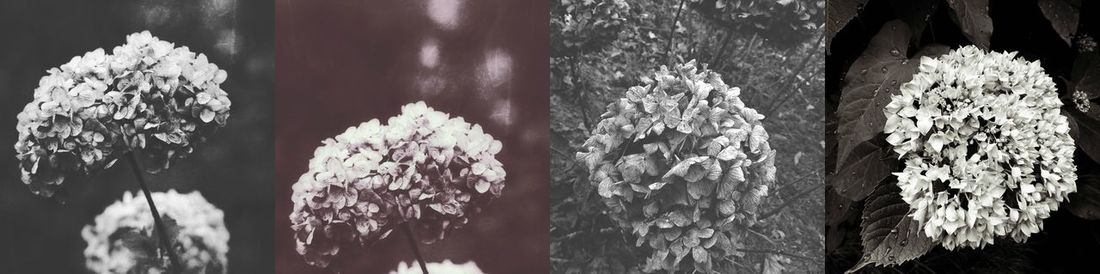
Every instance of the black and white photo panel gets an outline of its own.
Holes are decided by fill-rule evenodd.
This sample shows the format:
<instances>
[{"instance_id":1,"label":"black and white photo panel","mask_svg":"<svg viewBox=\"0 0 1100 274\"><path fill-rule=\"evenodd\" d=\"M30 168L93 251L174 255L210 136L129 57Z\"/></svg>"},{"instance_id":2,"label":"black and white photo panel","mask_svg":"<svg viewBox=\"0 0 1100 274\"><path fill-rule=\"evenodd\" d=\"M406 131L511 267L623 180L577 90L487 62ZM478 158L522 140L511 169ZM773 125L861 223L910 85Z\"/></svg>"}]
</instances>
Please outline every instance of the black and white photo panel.
<instances>
[{"instance_id":1,"label":"black and white photo panel","mask_svg":"<svg viewBox=\"0 0 1100 274\"><path fill-rule=\"evenodd\" d=\"M14 0L0 2L0 142L0 273L274 273L272 257L273 106L274 60L273 3L264 1L222 0L170 1L36 1Z\"/></svg>"},{"instance_id":2,"label":"black and white photo panel","mask_svg":"<svg viewBox=\"0 0 1100 274\"><path fill-rule=\"evenodd\" d=\"M664 1L560 1L551 3L551 194L551 269L555 273L822 273L824 265L824 157L824 33L825 1L754 1L726 0Z\"/></svg>"}]
</instances>

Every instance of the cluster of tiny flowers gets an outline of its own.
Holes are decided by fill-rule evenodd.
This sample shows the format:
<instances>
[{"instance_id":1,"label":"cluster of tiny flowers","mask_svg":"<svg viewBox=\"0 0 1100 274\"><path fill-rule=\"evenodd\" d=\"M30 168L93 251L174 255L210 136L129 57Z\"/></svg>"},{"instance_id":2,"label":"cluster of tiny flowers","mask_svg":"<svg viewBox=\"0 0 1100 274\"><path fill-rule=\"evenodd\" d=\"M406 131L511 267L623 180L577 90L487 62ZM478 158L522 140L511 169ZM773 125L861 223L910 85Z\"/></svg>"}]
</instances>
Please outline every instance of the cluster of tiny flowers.
<instances>
[{"instance_id":1,"label":"cluster of tiny flowers","mask_svg":"<svg viewBox=\"0 0 1100 274\"><path fill-rule=\"evenodd\" d=\"M122 199L109 206L95 218L94 224L83 227L82 235L88 245L84 251L87 269L97 273L166 273L169 263L157 239L154 222L147 203L144 199L127 192ZM174 189L167 192L156 192L151 194L168 229L168 234L173 244L173 252L179 256L181 266L175 266L181 273L226 273L229 233L224 224L224 213L219 209L205 200L200 193L179 194Z\"/></svg>"},{"instance_id":2,"label":"cluster of tiny flowers","mask_svg":"<svg viewBox=\"0 0 1100 274\"><path fill-rule=\"evenodd\" d=\"M1097 43L1093 37L1086 34L1081 34L1077 40L1078 47L1079 53L1090 53L1095 51L1097 47Z\"/></svg>"},{"instance_id":3,"label":"cluster of tiny flowers","mask_svg":"<svg viewBox=\"0 0 1100 274\"><path fill-rule=\"evenodd\" d=\"M630 88L624 97L610 104L577 157L590 172L589 182L595 188L607 207L606 213L622 228L637 237L636 245L646 244L654 250L643 269L648 272L659 271L675 271L684 266L707 273L727 262L730 256L740 255L736 250L742 233L736 230L737 225L753 225L758 208L775 179L775 152L768 143L768 135L761 123L764 116L740 101L740 88L727 86L718 74L706 69L698 70L692 60L671 70L664 66L651 78L642 79L645 85Z\"/></svg>"},{"instance_id":4,"label":"cluster of tiny flowers","mask_svg":"<svg viewBox=\"0 0 1100 274\"><path fill-rule=\"evenodd\" d=\"M1076 107L1080 112L1084 113L1088 113L1091 107L1091 103L1090 102L1087 94L1082 91L1078 90L1073 93L1072 97Z\"/></svg>"},{"instance_id":5,"label":"cluster of tiny flowers","mask_svg":"<svg viewBox=\"0 0 1100 274\"><path fill-rule=\"evenodd\" d=\"M467 274L483 274L484 272L472 261L462 264L456 264L447 259L439 263L427 263L426 266L429 273ZM422 270L417 263L411 263L401 262L396 270L390 272L390 274L423 274Z\"/></svg>"},{"instance_id":6,"label":"cluster of tiny flowers","mask_svg":"<svg viewBox=\"0 0 1100 274\"><path fill-rule=\"evenodd\" d=\"M502 148L501 142L484 132L480 126L435 110L420 102L404 106L400 115L390 118L386 126L373 119L323 142L309 162L309 169L293 186L294 209L290 217L297 242L297 250L312 265L325 267L338 253L342 244L354 242L365 244L387 237L395 226L408 221L415 225L416 232L428 243L443 239L448 231L459 228L468 222L468 217L494 198L499 197L504 187L505 171L495 156Z\"/></svg>"},{"instance_id":7,"label":"cluster of tiny flowers","mask_svg":"<svg viewBox=\"0 0 1100 274\"><path fill-rule=\"evenodd\" d=\"M17 116L19 137L15 146L22 173L22 179L36 195L51 196L61 186L67 174L91 172L108 168L122 155L133 150L141 150L150 172L167 168L172 160L184 157L191 153L195 145L225 123L229 115L230 101L219 85L225 81L227 73L207 60L206 56L158 39L146 31L127 36L127 43L114 48L112 55L98 49L73 58L68 63L49 70L34 92L34 98Z\"/></svg>"},{"instance_id":8,"label":"cluster of tiny flowers","mask_svg":"<svg viewBox=\"0 0 1100 274\"><path fill-rule=\"evenodd\" d=\"M987 53L973 46L966 46L938 58L922 57L918 72L910 82L904 83L885 108L887 140L905 164L904 170L896 174L902 197L912 208L911 216L921 224L926 235L948 249L963 247L979 248L993 243L995 238L1007 235L1019 243L1042 229L1042 221L1055 211L1068 194L1076 191L1076 168L1073 162L1074 144L1070 136L1067 119L1060 112L1061 105L1054 83L1037 62L1029 62L1010 53Z\"/></svg>"}]
</instances>

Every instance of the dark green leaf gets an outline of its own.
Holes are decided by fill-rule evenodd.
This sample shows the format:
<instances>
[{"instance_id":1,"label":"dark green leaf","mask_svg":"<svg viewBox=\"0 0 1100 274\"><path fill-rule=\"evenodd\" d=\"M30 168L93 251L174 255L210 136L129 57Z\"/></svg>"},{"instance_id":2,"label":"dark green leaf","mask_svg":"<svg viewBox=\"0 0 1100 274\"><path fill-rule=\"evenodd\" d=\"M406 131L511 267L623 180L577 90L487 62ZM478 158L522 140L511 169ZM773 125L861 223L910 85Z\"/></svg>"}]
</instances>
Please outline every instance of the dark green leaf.
<instances>
[{"instance_id":1,"label":"dark green leaf","mask_svg":"<svg viewBox=\"0 0 1100 274\"><path fill-rule=\"evenodd\" d=\"M948 4L952 10L953 19L968 39L980 48L988 50L993 30L992 20L989 16L989 0L947 0Z\"/></svg>"},{"instance_id":2,"label":"dark green leaf","mask_svg":"<svg viewBox=\"0 0 1100 274\"><path fill-rule=\"evenodd\" d=\"M1077 192L1071 193L1068 197L1068 209L1075 215L1081 218L1092 220L1100 220L1100 176L1096 175L1083 175L1078 178L1077 183Z\"/></svg>"},{"instance_id":3,"label":"dark green leaf","mask_svg":"<svg viewBox=\"0 0 1100 274\"><path fill-rule=\"evenodd\" d=\"M907 58L907 50L909 30L905 23L897 20L886 23L871 41L864 53L855 61L846 74L837 113L839 122L837 134L838 145L836 162L838 169L855 147L882 132L885 122L885 116L882 111L892 95L898 92L898 88L901 84L910 81L919 64L919 58L923 56L937 56L947 52L948 48L941 45L932 45L924 48L911 59Z\"/></svg>"},{"instance_id":4,"label":"dark green leaf","mask_svg":"<svg viewBox=\"0 0 1100 274\"><path fill-rule=\"evenodd\" d=\"M905 22L909 27L911 31L911 36L910 43L915 45L920 42L922 34L924 31L927 23L939 8L941 2L934 0L892 0L890 4L893 8L897 17Z\"/></svg>"},{"instance_id":5,"label":"dark green leaf","mask_svg":"<svg viewBox=\"0 0 1100 274\"><path fill-rule=\"evenodd\" d=\"M1078 56L1074 63L1073 71L1071 76L1073 80L1070 90L1070 95L1075 91L1080 90L1087 94L1089 99L1094 99L1100 97L1100 57L1094 54L1083 54Z\"/></svg>"},{"instance_id":6,"label":"dark green leaf","mask_svg":"<svg viewBox=\"0 0 1100 274\"><path fill-rule=\"evenodd\" d=\"M826 2L826 27L825 31L826 49L831 48L831 41L839 31L843 29L846 24L858 15L860 9L866 4L868 0L830 0Z\"/></svg>"},{"instance_id":7,"label":"dark green leaf","mask_svg":"<svg viewBox=\"0 0 1100 274\"><path fill-rule=\"evenodd\" d=\"M898 159L891 156L889 146L873 140L860 144L846 161L841 164L841 168L834 176L832 183L836 193L853 201L860 201L867 197L881 181L889 177L898 165Z\"/></svg>"},{"instance_id":8,"label":"dark green leaf","mask_svg":"<svg viewBox=\"0 0 1100 274\"><path fill-rule=\"evenodd\" d=\"M851 209L851 205L852 201L843 196L841 196L835 192L835 188L830 185L827 185L825 190L826 194L826 225L835 225L840 223L847 219L848 213Z\"/></svg>"},{"instance_id":9,"label":"dark green leaf","mask_svg":"<svg viewBox=\"0 0 1100 274\"><path fill-rule=\"evenodd\" d=\"M1100 142L1096 142L1100 137L1100 120L1075 110L1062 112L1070 114L1070 118L1071 131L1075 130L1077 132L1071 132L1071 136L1076 136L1076 140L1079 148L1095 161L1100 162Z\"/></svg>"},{"instance_id":10,"label":"dark green leaf","mask_svg":"<svg viewBox=\"0 0 1100 274\"><path fill-rule=\"evenodd\" d=\"M1050 21L1052 26L1062 39L1066 42L1067 46L1072 45L1072 39L1077 30L1080 12L1078 7L1064 0L1038 0L1039 7L1045 17Z\"/></svg>"},{"instance_id":11,"label":"dark green leaf","mask_svg":"<svg viewBox=\"0 0 1100 274\"><path fill-rule=\"evenodd\" d=\"M887 182L876 189L866 204L863 213L862 229L861 233L863 249L863 255L861 259L848 273L852 273L868 265L887 266L899 264L920 257L929 251L934 245L931 239L925 236L920 225L908 215L910 207L901 199L900 190L895 183Z\"/></svg>"}]
</instances>

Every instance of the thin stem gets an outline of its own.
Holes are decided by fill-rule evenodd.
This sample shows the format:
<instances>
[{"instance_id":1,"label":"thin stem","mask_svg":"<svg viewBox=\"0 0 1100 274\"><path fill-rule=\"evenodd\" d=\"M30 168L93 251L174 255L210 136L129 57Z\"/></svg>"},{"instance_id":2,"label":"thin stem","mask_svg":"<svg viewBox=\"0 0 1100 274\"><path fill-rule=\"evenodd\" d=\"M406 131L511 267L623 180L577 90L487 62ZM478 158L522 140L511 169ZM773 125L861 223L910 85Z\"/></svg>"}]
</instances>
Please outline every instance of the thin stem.
<instances>
[{"instance_id":1,"label":"thin stem","mask_svg":"<svg viewBox=\"0 0 1100 274\"><path fill-rule=\"evenodd\" d=\"M410 223L407 221L403 223L403 228L408 240L409 244L412 248L412 249L421 269L424 274L429 274L428 270L418 247L417 242L413 233Z\"/></svg>"},{"instance_id":2,"label":"thin stem","mask_svg":"<svg viewBox=\"0 0 1100 274\"><path fill-rule=\"evenodd\" d=\"M143 175L142 170L136 157L134 152L128 153L128 158L135 176L139 185L143 192L151 211L157 231L156 232L160 241L161 246L166 252L170 260L171 264L168 268L168 273L180 273L175 269L180 266L179 261L170 243L167 233L168 231L162 220L159 212L157 209Z\"/></svg>"},{"instance_id":3,"label":"thin stem","mask_svg":"<svg viewBox=\"0 0 1100 274\"><path fill-rule=\"evenodd\" d=\"M761 215L758 219L761 220L774 216L779 213L785 208L793 204L800 199L817 190L824 186L826 184L818 184L814 186L807 189L791 198L776 208L768 212Z\"/></svg>"},{"instance_id":4,"label":"thin stem","mask_svg":"<svg viewBox=\"0 0 1100 274\"><path fill-rule=\"evenodd\" d=\"M672 48L673 42L675 35L675 31L685 4L685 0L680 0L677 11L669 31L669 37L665 52L665 57L671 59L670 52Z\"/></svg>"},{"instance_id":5,"label":"thin stem","mask_svg":"<svg viewBox=\"0 0 1100 274\"><path fill-rule=\"evenodd\" d=\"M810 261L816 261L815 259L808 257L796 254L781 251L777 250L752 249L751 249L736 249L740 252L753 253L765 253L781 255Z\"/></svg>"}]
</instances>

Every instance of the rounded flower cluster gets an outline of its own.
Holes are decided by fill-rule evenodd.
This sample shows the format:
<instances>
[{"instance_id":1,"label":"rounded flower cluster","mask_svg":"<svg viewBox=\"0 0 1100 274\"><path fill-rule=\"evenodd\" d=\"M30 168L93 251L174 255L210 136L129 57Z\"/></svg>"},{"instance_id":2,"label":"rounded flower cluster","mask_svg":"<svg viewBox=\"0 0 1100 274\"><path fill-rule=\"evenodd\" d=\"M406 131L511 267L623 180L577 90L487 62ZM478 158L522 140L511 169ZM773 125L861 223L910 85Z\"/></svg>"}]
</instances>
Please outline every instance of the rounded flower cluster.
<instances>
[{"instance_id":1,"label":"rounded flower cluster","mask_svg":"<svg viewBox=\"0 0 1100 274\"><path fill-rule=\"evenodd\" d=\"M449 260L445 260L440 263L427 263L426 266L429 273L467 274L483 274L484 272L472 261L462 264L455 264ZM411 263L401 262L396 270L390 272L390 274L423 274L422 270L417 263Z\"/></svg>"},{"instance_id":2,"label":"rounded flower cluster","mask_svg":"<svg viewBox=\"0 0 1100 274\"><path fill-rule=\"evenodd\" d=\"M146 200L142 197L126 192L122 199L107 207L101 214L96 217L94 223L83 228L82 235L88 245L84 251L87 269L97 273L165 273L170 262L162 251L156 235L155 226ZM163 220L167 227L170 240L173 244L174 253L178 255L182 264L181 273L226 273L229 233L224 224L224 212L205 200L199 192L181 194L172 189L167 192L159 192L151 193Z\"/></svg>"},{"instance_id":3,"label":"rounded flower cluster","mask_svg":"<svg viewBox=\"0 0 1100 274\"><path fill-rule=\"evenodd\" d=\"M505 171L495 156L502 148L501 143L483 131L480 126L435 110L420 102L404 106L400 115L390 118L387 126L373 119L323 142L309 162L309 169L293 186L293 211L290 216L297 243L297 250L312 265L324 267L336 256L342 245L353 242L367 244L386 237L396 226L408 221L413 224L420 239L428 243L444 238L445 234L466 224L470 215L479 211L482 206L500 195L504 187Z\"/></svg>"},{"instance_id":4,"label":"rounded flower cluster","mask_svg":"<svg viewBox=\"0 0 1100 274\"><path fill-rule=\"evenodd\" d=\"M706 69L698 70L692 60L671 70L663 66L653 78L642 79L645 85L629 88L624 98L610 104L577 157L590 172L589 180L607 206L606 213L625 230L637 237L637 245L646 244L653 249L644 271L675 271L684 265L698 270L721 269L730 256L739 255L737 248L743 231L735 228L754 224L759 204L775 180L775 152L768 143L768 135L761 123L763 116L739 99L740 89L723 84L719 74Z\"/></svg>"},{"instance_id":5,"label":"rounded flower cluster","mask_svg":"<svg viewBox=\"0 0 1100 274\"><path fill-rule=\"evenodd\" d=\"M922 58L918 72L911 81L903 84L885 108L887 140L905 164L904 170L896 173L902 197L912 208L911 216L921 224L926 235L949 249L960 247L980 248L994 242L995 237L1009 235L1019 243L1042 229L1042 221L1055 211L1068 194L1076 191L1076 168L1073 162L1074 144L1069 134L1068 119L1059 113L1061 105L1054 83L1037 62L1029 62L1010 53L987 53L973 46L966 46L938 58Z\"/></svg>"},{"instance_id":6,"label":"rounded flower cluster","mask_svg":"<svg viewBox=\"0 0 1100 274\"><path fill-rule=\"evenodd\" d=\"M36 194L50 197L59 188L68 174L87 173L108 168L121 156L133 150L141 150L147 168L154 172L167 168L172 160L185 157L212 132L226 123L231 103L226 93L218 86L226 80L226 72L209 62L205 55L192 53L187 47L176 47L171 43L159 40L148 32L127 35L127 43L114 48L112 55L100 48L73 58L67 63L51 70L40 81L33 100L17 115L19 138L15 145L24 183Z\"/></svg>"}]
</instances>

